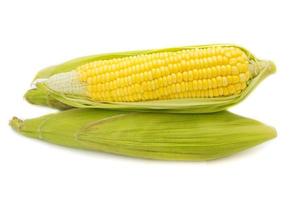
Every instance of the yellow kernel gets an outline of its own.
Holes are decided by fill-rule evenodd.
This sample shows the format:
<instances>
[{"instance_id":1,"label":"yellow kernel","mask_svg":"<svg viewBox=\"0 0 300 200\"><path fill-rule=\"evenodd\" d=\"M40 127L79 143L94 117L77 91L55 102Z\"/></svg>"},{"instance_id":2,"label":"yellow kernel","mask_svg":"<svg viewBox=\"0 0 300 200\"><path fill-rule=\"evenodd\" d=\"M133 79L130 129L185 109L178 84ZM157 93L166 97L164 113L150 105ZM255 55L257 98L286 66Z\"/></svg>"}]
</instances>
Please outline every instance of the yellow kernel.
<instances>
[{"instance_id":1,"label":"yellow kernel","mask_svg":"<svg viewBox=\"0 0 300 200\"><path fill-rule=\"evenodd\" d=\"M206 90L208 88L208 84L207 79L204 79L202 82L203 89Z\"/></svg>"},{"instance_id":2,"label":"yellow kernel","mask_svg":"<svg viewBox=\"0 0 300 200\"><path fill-rule=\"evenodd\" d=\"M226 66L222 65L224 66L221 66L221 70L220 68L221 72L221 75L224 76L226 75Z\"/></svg>"},{"instance_id":3,"label":"yellow kernel","mask_svg":"<svg viewBox=\"0 0 300 200\"><path fill-rule=\"evenodd\" d=\"M212 83L211 79L209 79L207 80L208 88L212 88Z\"/></svg>"},{"instance_id":4,"label":"yellow kernel","mask_svg":"<svg viewBox=\"0 0 300 200\"><path fill-rule=\"evenodd\" d=\"M228 84L228 78L224 77L222 77L222 84L223 86L227 86Z\"/></svg>"},{"instance_id":5,"label":"yellow kernel","mask_svg":"<svg viewBox=\"0 0 300 200\"><path fill-rule=\"evenodd\" d=\"M232 76L232 83L238 83L240 80L238 76Z\"/></svg>"},{"instance_id":6,"label":"yellow kernel","mask_svg":"<svg viewBox=\"0 0 300 200\"><path fill-rule=\"evenodd\" d=\"M203 84L202 80L198 80L197 82L197 86L200 91L203 87L202 82Z\"/></svg>"},{"instance_id":7,"label":"yellow kernel","mask_svg":"<svg viewBox=\"0 0 300 200\"><path fill-rule=\"evenodd\" d=\"M244 73L241 73L239 76L240 82L245 82L246 81L246 77Z\"/></svg>"},{"instance_id":8,"label":"yellow kernel","mask_svg":"<svg viewBox=\"0 0 300 200\"><path fill-rule=\"evenodd\" d=\"M215 97L219 96L219 90L215 88L214 90L213 88L213 96Z\"/></svg>"},{"instance_id":9,"label":"yellow kernel","mask_svg":"<svg viewBox=\"0 0 300 200\"><path fill-rule=\"evenodd\" d=\"M242 90L246 88L246 86L247 86L245 82L241 84L241 88Z\"/></svg>"},{"instance_id":10,"label":"yellow kernel","mask_svg":"<svg viewBox=\"0 0 300 200\"><path fill-rule=\"evenodd\" d=\"M219 95L222 96L224 92L223 93L223 88L219 87L221 88L217 88L218 90Z\"/></svg>"},{"instance_id":11,"label":"yellow kernel","mask_svg":"<svg viewBox=\"0 0 300 200\"><path fill-rule=\"evenodd\" d=\"M216 67L212 67L214 68L211 68L211 71L212 77L217 77L218 76Z\"/></svg>"},{"instance_id":12,"label":"yellow kernel","mask_svg":"<svg viewBox=\"0 0 300 200\"><path fill-rule=\"evenodd\" d=\"M192 85L193 83L193 88L194 90L198 90L199 88L197 82L197 80L193 80Z\"/></svg>"},{"instance_id":13,"label":"yellow kernel","mask_svg":"<svg viewBox=\"0 0 300 200\"><path fill-rule=\"evenodd\" d=\"M218 84L216 78L212 78L211 80L212 84L212 88L217 88Z\"/></svg>"},{"instance_id":14,"label":"yellow kernel","mask_svg":"<svg viewBox=\"0 0 300 200\"><path fill-rule=\"evenodd\" d=\"M231 76L227 76L227 78L228 84L234 83L233 82L233 77Z\"/></svg>"},{"instance_id":15,"label":"yellow kernel","mask_svg":"<svg viewBox=\"0 0 300 200\"><path fill-rule=\"evenodd\" d=\"M229 64L234 65L238 62L235 58L231 58Z\"/></svg>"},{"instance_id":16,"label":"yellow kernel","mask_svg":"<svg viewBox=\"0 0 300 200\"><path fill-rule=\"evenodd\" d=\"M211 78L212 77L212 73L211 68L207 68L207 78Z\"/></svg>"},{"instance_id":17,"label":"yellow kernel","mask_svg":"<svg viewBox=\"0 0 300 200\"><path fill-rule=\"evenodd\" d=\"M230 94L234 94L235 93L235 89L233 85L229 85L228 88Z\"/></svg>"},{"instance_id":18,"label":"yellow kernel","mask_svg":"<svg viewBox=\"0 0 300 200\"><path fill-rule=\"evenodd\" d=\"M199 78L199 74L197 69L195 69L192 71L193 75L193 79L197 79L196 80Z\"/></svg>"},{"instance_id":19,"label":"yellow kernel","mask_svg":"<svg viewBox=\"0 0 300 200\"><path fill-rule=\"evenodd\" d=\"M193 72L192 71L188 71L188 80L191 81L193 80Z\"/></svg>"},{"instance_id":20,"label":"yellow kernel","mask_svg":"<svg viewBox=\"0 0 300 200\"><path fill-rule=\"evenodd\" d=\"M176 83L177 80L175 79L177 79L176 74L173 73L171 76L172 76L172 82L175 83Z\"/></svg>"},{"instance_id":21,"label":"yellow kernel","mask_svg":"<svg viewBox=\"0 0 300 200\"><path fill-rule=\"evenodd\" d=\"M167 78L168 85L171 85L173 81L172 78L172 76L170 75L168 75Z\"/></svg>"},{"instance_id":22,"label":"yellow kernel","mask_svg":"<svg viewBox=\"0 0 300 200\"><path fill-rule=\"evenodd\" d=\"M185 72L183 72L183 79L184 81L188 81L188 74L185 70Z\"/></svg>"},{"instance_id":23,"label":"yellow kernel","mask_svg":"<svg viewBox=\"0 0 300 200\"><path fill-rule=\"evenodd\" d=\"M248 70L245 74L246 81L248 81L250 78L250 72Z\"/></svg>"},{"instance_id":24,"label":"yellow kernel","mask_svg":"<svg viewBox=\"0 0 300 200\"><path fill-rule=\"evenodd\" d=\"M187 82L189 91L192 91L193 89L193 82Z\"/></svg>"},{"instance_id":25,"label":"yellow kernel","mask_svg":"<svg viewBox=\"0 0 300 200\"><path fill-rule=\"evenodd\" d=\"M223 87L223 92L224 96L226 96L230 93L229 92L227 87L225 87L224 89Z\"/></svg>"},{"instance_id":26,"label":"yellow kernel","mask_svg":"<svg viewBox=\"0 0 300 200\"><path fill-rule=\"evenodd\" d=\"M223 81L222 77L218 76L216 79L217 83L218 88L219 87L223 86Z\"/></svg>"},{"instance_id":27,"label":"yellow kernel","mask_svg":"<svg viewBox=\"0 0 300 200\"><path fill-rule=\"evenodd\" d=\"M213 90L211 89L208 90L209 94L208 92L209 97L213 97L214 95L213 94Z\"/></svg>"},{"instance_id":28,"label":"yellow kernel","mask_svg":"<svg viewBox=\"0 0 300 200\"><path fill-rule=\"evenodd\" d=\"M236 66L232 66L231 70L232 68L232 74L235 75L239 74L238 68Z\"/></svg>"},{"instance_id":29,"label":"yellow kernel","mask_svg":"<svg viewBox=\"0 0 300 200\"><path fill-rule=\"evenodd\" d=\"M208 77L207 74L207 69L203 68L205 69L202 69L202 78L205 79Z\"/></svg>"}]
</instances>

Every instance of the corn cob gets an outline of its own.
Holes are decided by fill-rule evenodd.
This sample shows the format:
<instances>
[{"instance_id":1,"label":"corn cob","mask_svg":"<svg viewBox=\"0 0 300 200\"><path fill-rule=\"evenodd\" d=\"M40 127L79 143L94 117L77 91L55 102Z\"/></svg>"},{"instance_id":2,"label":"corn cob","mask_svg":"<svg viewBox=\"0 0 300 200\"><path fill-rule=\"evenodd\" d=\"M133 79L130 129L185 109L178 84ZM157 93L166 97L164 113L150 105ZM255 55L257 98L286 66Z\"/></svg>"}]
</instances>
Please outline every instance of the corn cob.
<instances>
[{"instance_id":1,"label":"corn cob","mask_svg":"<svg viewBox=\"0 0 300 200\"><path fill-rule=\"evenodd\" d=\"M22 121L17 118L13 118L10 125L16 130L27 136L57 144L72 147L107 152L117 154L143 158L166 160L210 160L225 157L249 148L275 137L277 132L272 128L254 120L235 115L226 111L216 113L204 114L179 114L157 113L138 113L92 109L73 109L28 120Z\"/></svg>"},{"instance_id":2,"label":"corn cob","mask_svg":"<svg viewBox=\"0 0 300 200\"><path fill-rule=\"evenodd\" d=\"M76 107L87 107L110 108L151 111L156 110L170 112L214 112L219 111L239 102L246 97L257 84L268 75L276 70L272 62L258 60L246 50L240 47L232 45L209 45L207 46L186 47L151 51L144 51L113 54L94 56L71 61L67 63L41 71L35 79L38 79L37 90L43 90L50 94L51 98L55 99L61 103ZM31 102L36 103L32 98Z\"/></svg>"}]
</instances>

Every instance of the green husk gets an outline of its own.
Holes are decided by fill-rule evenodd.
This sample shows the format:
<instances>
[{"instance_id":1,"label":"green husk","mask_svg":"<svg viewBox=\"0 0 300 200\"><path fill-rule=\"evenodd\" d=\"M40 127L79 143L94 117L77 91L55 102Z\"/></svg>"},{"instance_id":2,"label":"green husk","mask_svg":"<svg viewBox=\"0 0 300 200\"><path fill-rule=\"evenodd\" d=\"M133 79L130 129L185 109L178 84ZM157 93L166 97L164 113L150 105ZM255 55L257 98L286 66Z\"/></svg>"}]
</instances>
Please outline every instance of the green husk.
<instances>
[{"instance_id":1,"label":"green husk","mask_svg":"<svg viewBox=\"0 0 300 200\"><path fill-rule=\"evenodd\" d=\"M35 89L31 89L27 91L24 97L27 101L33 104L44 106L51 107L61 110L66 110L72 108L71 106L64 104L53 97L52 96L48 91L44 90Z\"/></svg>"},{"instance_id":2,"label":"green husk","mask_svg":"<svg viewBox=\"0 0 300 200\"><path fill-rule=\"evenodd\" d=\"M60 93L50 89L43 83L37 83L34 90L39 91L38 94L47 94L46 98L50 98L52 102L58 102L56 103L49 104L39 101L40 97L37 95L37 100L34 98L25 98L30 102L34 104L50 106L60 109L60 107L55 104L64 105L68 105L69 107L84 108L118 109L119 110L131 111L150 112L182 113L206 113L222 111L240 102L248 96L259 83L269 75L275 72L276 69L274 63L257 59L256 57L244 48L234 45L214 45L215 46L232 46L237 47L243 50L254 65L260 69L259 73L253 78L249 80L247 88L239 94L227 97L207 98L180 99L172 100L162 100L138 102L97 102L85 97ZM198 47L199 48L205 48L212 45L204 45L200 46L196 46L172 48L155 50L123 52L119 53L97 55L76 59L59 65L44 69L38 73L34 80L35 81L42 79L46 79L55 74L70 71L85 63L103 59L117 58L139 54L147 54L159 52L174 51ZM32 89L27 92L32 94Z\"/></svg>"},{"instance_id":3,"label":"green husk","mask_svg":"<svg viewBox=\"0 0 300 200\"><path fill-rule=\"evenodd\" d=\"M249 148L266 141L275 137L276 133L275 129L257 121L236 115L226 111L216 113L204 114L192 114L140 113L117 111L94 109L74 109L23 121L17 118L13 118L10 123L15 130L26 136L65 146L107 152L134 157L164 160L211 160L225 157Z\"/></svg>"}]
</instances>

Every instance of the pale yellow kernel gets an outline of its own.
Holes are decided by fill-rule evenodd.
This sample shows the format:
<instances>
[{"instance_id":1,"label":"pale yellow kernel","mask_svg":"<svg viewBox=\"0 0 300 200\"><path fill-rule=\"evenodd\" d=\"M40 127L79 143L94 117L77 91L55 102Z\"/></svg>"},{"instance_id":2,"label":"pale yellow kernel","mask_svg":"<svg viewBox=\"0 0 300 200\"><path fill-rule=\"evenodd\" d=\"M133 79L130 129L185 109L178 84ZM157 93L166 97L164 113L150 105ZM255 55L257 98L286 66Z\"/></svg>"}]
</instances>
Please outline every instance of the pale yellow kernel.
<instances>
[{"instance_id":1,"label":"pale yellow kernel","mask_svg":"<svg viewBox=\"0 0 300 200\"><path fill-rule=\"evenodd\" d=\"M190 60L190 64L192 69L196 66L196 61L194 60Z\"/></svg>"},{"instance_id":2,"label":"pale yellow kernel","mask_svg":"<svg viewBox=\"0 0 300 200\"><path fill-rule=\"evenodd\" d=\"M229 63L229 59L225 56L223 56L222 59L222 64L225 65Z\"/></svg>"},{"instance_id":3,"label":"pale yellow kernel","mask_svg":"<svg viewBox=\"0 0 300 200\"><path fill-rule=\"evenodd\" d=\"M227 67L223 65L223 66L220 67L222 77L223 76L227 75L226 74L226 70L227 72L226 68Z\"/></svg>"},{"instance_id":4,"label":"pale yellow kernel","mask_svg":"<svg viewBox=\"0 0 300 200\"><path fill-rule=\"evenodd\" d=\"M183 68L187 68L187 64L186 60L181 60L181 65Z\"/></svg>"},{"instance_id":5,"label":"pale yellow kernel","mask_svg":"<svg viewBox=\"0 0 300 200\"><path fill-rule=\"evenodd\" d=\"M174 74L171 74L172 79L172 83L176 83L177 82L177 78L176 74L172 73Z\"/></svg>"},{"instance_id":6,"label":"pale yellow kernel","mask_svg":"<svg viewBox=\"0 0 300 200\"><path fill-rule=\"evenodd\" d=\"M205 58L201 61L203 61L203 67L208 67L209 66L207 58Z\"/></svg>"},{"instance_id":7,"label":"pale yellow kernel","mask_svg":"<svg viewBox=\"0 0 300 200\"><path fill-rule=\"evenodd\" d=\"M212 49L211 48L207 48L207 56L211 56L212 54Z\"/></svg>"},{"instance_id":8,"label":"pale yellow kernel","mask_svg":"<svg viewBox=\"0 0 300 200\"><path fill-rule=\"evenodd\" d=\"M236 66L232 66L231 71L232 69L232 74L234 75L238 75L239 73L239 71L237 67Z\"/></svg>"},{"instance_id":9,"label":"pale yellow kernel","mask_svg":"<svg viewBox=\"0 0 300 200\"><path fill-rule=\"evenodd\" d=\"M237 62L237 59L233 58L231 58L229 62L229 64L233 65L237 64L238 60Z\"/></svg>"},{"instance_id":10,"label":"pale yellow kernel","mask_svg":"<svg viewBox=\"0 0 300 200\"><path fill-rule=\"evenodd\" d=\"M246 77L244 73L241 73L239 76L240 82L245 82L246 81Z\"/></svg>"},{"instance_id":11,"label":"pale yellow kernel","mask_svg":"<svg viewBox=\"0 0 300 200\"><path fill-rule=\"evenodd\" d=\"M223 86L227 86L229 83L228 84L229 80L228 82L228 77L222 77L222 84Z\"/></svg>"},{"instance_id":12,"label":"pale yellow kernel","mask_svg":"<svg viewBox=\"0 0 300 200\"><path fill-rule=\"evenodd\" d=\"M88 85L91 85L92 83L92 77L89 77L87 80Z\"/></svg>"},{"instance_id":13,"label":"pale yellow kernel","mask_svg":"<svg viewBox=\"0 0 300 200\"><path fill-rule=\"evenodd\" d=\"M232 57L232 55L231 51L226 51L224 55L228 58Z\"/></svg>"},{"instance_id":14,"label":"pale yellow kernel","mask_svg":"<svg viewBox=\"0 0 300 200\"><path fill-rule=\"evenodd\" d=\"M213 66L213 62L212 57L208 57L207 59L208 67L212 67Z\"/></svg>"},{"instance_id":15,"label":"pale yellow kernel","mask_svg":"<svg viewBox=\"0 0 300 200\"><path fill-rule=\"evenodd\" d=\"M203 59L198 59L199 65L198 64L199 68L203 68L204 66L204 64Z\"/></svg>"}]
</instances>

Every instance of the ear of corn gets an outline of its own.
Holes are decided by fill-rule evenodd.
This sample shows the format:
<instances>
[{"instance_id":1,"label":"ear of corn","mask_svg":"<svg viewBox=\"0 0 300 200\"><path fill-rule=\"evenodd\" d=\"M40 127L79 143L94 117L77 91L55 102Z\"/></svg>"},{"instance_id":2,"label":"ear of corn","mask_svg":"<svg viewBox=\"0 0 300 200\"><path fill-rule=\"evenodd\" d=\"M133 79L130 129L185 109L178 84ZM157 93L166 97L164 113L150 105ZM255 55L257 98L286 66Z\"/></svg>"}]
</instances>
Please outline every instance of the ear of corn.
<instances>
[{"instance_id":1,"label":"ear of corn","mask_svg":"<svg viewBox=\"0 0 300 200\"><path fill-rule=\"evenodd\" d=\"M276 131L272 128L254 120L235 115L226 111L208 114L192 114L138 113L92 109L75 109L61 112L23 121L16 118L12 119L11 126L19 132L27 136L39 139L53 143L66 146L92 150L107 152L135 157L166 160L211 160L231 155L256 145L273 138L276 136Z\"/></svg>"},{"instance_id":2,"label":"ear of corn","mask_svg":"<svg viewBox=\"0 0 300 200\"><path fill-rule=\"evenodd\" d=\"M248 51L243 48L232 45L208 45L204 46L185 47L147 51L140 51L99 55L73 60L61 65L45 69L37 75L36 80L44 79L36 85L38 90L48 93L49 97L69 106L81 108L100 108L145 111L174 112L179 113L203 113L221 111L241 101L267 76L275 71L275 67L272 62L259 60ZM31 98L32 103L39 104Z\"/></svg>"}]
</instances>

